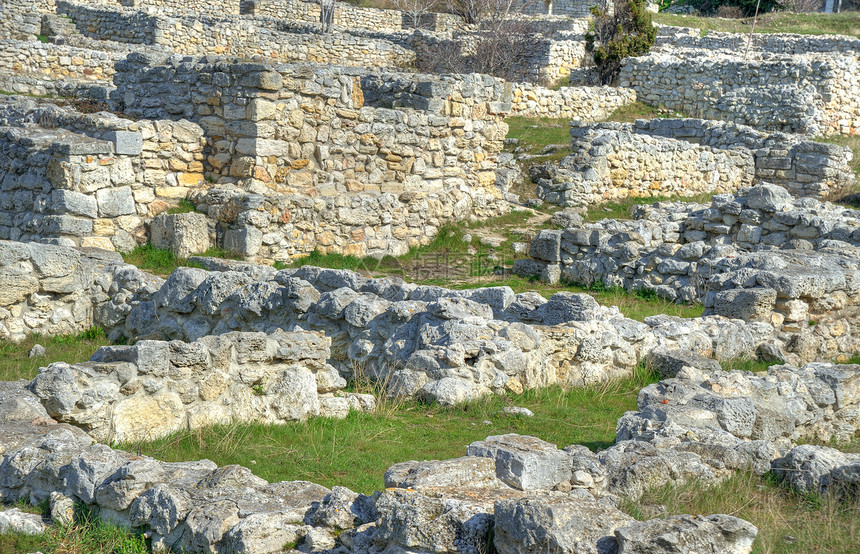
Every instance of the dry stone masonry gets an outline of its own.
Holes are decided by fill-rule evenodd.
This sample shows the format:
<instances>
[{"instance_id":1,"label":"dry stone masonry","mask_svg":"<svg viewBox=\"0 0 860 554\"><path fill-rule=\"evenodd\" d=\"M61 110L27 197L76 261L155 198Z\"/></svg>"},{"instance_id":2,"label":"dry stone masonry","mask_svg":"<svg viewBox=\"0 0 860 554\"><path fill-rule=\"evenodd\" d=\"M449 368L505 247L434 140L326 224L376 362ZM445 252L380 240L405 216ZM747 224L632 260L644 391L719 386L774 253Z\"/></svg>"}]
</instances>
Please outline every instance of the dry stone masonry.
<instances>
[{"instance_id":1,"label":"dry stone masonry","mask_svg":"<svg viewBox=\"0 0 860 554\"><path fill-rule=\"evenodd\" d=\"M538 196L551 203L567 207L587 206L614 199L659 196L689 196L704 193L729 193L762 180L783 186L794 195L834 199L853 189L856 179L851 164L853 156L850 148L804 139L800 136L778 132L765 134L745 125L700 119L657 119L639 120L632 124L612 123L572 124L572 153L559 163L532 166L531 176L538 186Z\"/></svg>"}]
</instances>

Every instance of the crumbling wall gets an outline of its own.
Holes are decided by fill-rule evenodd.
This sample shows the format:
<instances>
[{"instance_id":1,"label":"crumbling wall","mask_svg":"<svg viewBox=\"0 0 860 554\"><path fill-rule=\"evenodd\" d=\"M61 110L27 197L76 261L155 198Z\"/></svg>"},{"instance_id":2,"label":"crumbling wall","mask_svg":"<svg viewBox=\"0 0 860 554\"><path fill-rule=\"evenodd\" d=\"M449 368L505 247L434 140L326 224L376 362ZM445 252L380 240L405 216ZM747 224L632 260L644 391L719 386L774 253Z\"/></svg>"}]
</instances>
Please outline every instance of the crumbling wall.
<instances>
[{"instance_id":1,"label":"crumbling wall","mask_svg":"<svg viewBox=\"0 0 860 554\"><path fill-rule=\"evenodd\" d=\"M111 53L35 41L0 40L0 72L20 73L46 80L69 80L111 82L115 63L121 56Z\"/></svg>"},{"instance_id":2,"label":"crumbling wall","mask_svg":"<svg viewBox=\"0 0 860 554\"><path fill-rule=\"evenodd\" d=\"M531 245L530 256L538 262L518 261L515 270L522 275L539 275L551 282L562 280L590 284L598 281L630 290L648 290L669 300L704 303L707 312L752 322L763 322L785 332L801 332L793 347L801 351L810 347L810 334L825 337L822 359L834 359L845 345L856 340L848 336L857 333L857 307L860 303L860 288L854 276L859 267L860 213L808 198L794 200L782 187L761 184L732 195L719 195L708 205L660 204L638 208L632 221L606 220L592 224L574 224L565 230L542 231Z\"/></svg>"},{"instance_id":3,"label":"crumbling wall","mask_svg":"<svg viewBox=\"0 0 860 554\"><path fill-rule=\"evenodd\" d=\"M42 370L29 387L47 408L52 418L81 427L96 440L108 443L152 440L178 431L238 421L276 424L291 421L304 421L313 416L346 416L350 410L369 411L376 405L371 395L336 394L347 383L328 363L330 340L321 333L279 331L269 335L262 333L230 333L202 338L194 342L141 340L132 346L108 346L99 348L88 362L79 364L54 363ZM71 400L85 396L93 389L101 391L98 407Z\"/></svg>"},{"instance_id":4,"label":"crumbling wall","mask_svg":"<svg viewBox=\"0 0 860 554\"><path fill-rule=\"evenodd\" d=\"M9 38L19 40L36 41L36 35L40 34L42 13L53 13L55 9L55 0L4 0L0 5L0 39Z\"/></svg>"},{"instance_id":5,"label":"crumbling wall","mask_svg":"<svg viewBox=\"0 0 860 554\"><path fill-rule=\"evenodd\" d=\"M163 12L189 13L215 15L239 15L240 11L240 0L119 0L118 3L124 7L143 9L151 8Z\"/></svg>"},{"instance_id":6,"label":"crumbling wall","mask_svg":"<svg viewBox=\"0 0 860 554\"><path fill-rule=\"evenodd\" d=\"M571 130L573 153L556 165L550 164L532 167L532 177L538 184L538 195L549 202L565 206L585 206L616 198L676 195L687 196L705 192L730 192L761 179L781 185L793 194L821 198L842 194L851 189L856 180L850 164L853 155L849 148L806 140L794 135L779 133L761 133L745 125L696 119L656 119L638 120L634 124L604 123L574 125Z\"/></svg>"},{"instance_id":7,"label":"crumbling wall","mask_svg":"<svg viewBox=\"0 0 860 554\"><path fill-rule=\"evenodd\" d=\"M669 51L679 48L691 48L709 50L723 50L737 53L746 51L748 42L750 52L789 55L799 55L817 53L839 53L860 52L860 38L842 35L809 35L785 33L753 33L751 43L749 33L736 33L708 31L705 35L700 28L677 27L660 25L653 50Z\"/></svg>"}]
</instances>

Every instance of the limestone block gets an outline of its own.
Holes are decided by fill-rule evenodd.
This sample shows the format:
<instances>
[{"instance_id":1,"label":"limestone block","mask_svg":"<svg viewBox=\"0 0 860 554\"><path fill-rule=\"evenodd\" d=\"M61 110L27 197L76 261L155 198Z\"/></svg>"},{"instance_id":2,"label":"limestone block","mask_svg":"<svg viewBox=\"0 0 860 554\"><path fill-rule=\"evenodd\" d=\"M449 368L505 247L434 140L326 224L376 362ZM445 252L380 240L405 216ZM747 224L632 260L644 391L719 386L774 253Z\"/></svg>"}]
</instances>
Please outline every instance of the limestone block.
<instances>
[{"instance_id":1,"label":"limestone block","mask_svg":"<svg viewBox=\"0 0 860 554\"><path fill-rule=\"evenodd\" d=\"M105 136L106 139L114 144L114 153L120 155L139 156L143 148L143 140L141 132L127 131L110 131Z\"/></svg>"},{"instance_id":2,"label":"limestone block","mask_svg":"<svg viewBox=\"0 0 860 554\"><path fill-rule=\"evenodd\" d=\"M136 208L131 188L127 186L122 187L109 188L98 190L96 194L96 198L98 202L98 211L100 217L109 218L126 215L136 214Z\"/></svg>"},{"instance_id":3,"label":"limestone block","mask_svg":"<svg viewBox=\"0 0 860 554\"><path fill-rule=\"evenodd\" d=\"M150 224L150 241L153 247L170 250L178 259L183 259L193 254L205 253L211 246L209 231L209 219L205 214L192 212L180 214L160 214L154 218Z\"/></svg>"},{"instance_id":4,"label":"limestone block","mask_svg":"<svg viewBox=\"0 0 860 554\"><path fill-rule=\"evenodd\" d=\"M246 256L253 256L258 254L262 245L263 232L255 227L246 226L238 229L230 229L225 232L224 237L224 249Z\"/></svg>"},{"instance_id":5,"label":"limestone block","mask_svg":"<svg viewBox=\"0 0 860 554\"><path fill-rule=\"evenodd\" d=\"M536 438L514 434L489 436L483 441L478 441L469 445L466 455L485 457L495 459L497 477L511 487L521 490L551 489L561 482L570 480L571 470L567 454L560 450L554 445Z\"/></svg>"},{"instance_id":6,"label":"limestone block","mask_svg":"<svg viewBox=\"0 0 860 554\"><path fill-rule=\"evenodd\" d=\"M717 514L705 516L693 516L685 515L639 522L614 530L618 545L618 554L639 554L713 551L730 554L748 554L759 530L751 523L733 516Z\"/></svg>"}]
</instances>

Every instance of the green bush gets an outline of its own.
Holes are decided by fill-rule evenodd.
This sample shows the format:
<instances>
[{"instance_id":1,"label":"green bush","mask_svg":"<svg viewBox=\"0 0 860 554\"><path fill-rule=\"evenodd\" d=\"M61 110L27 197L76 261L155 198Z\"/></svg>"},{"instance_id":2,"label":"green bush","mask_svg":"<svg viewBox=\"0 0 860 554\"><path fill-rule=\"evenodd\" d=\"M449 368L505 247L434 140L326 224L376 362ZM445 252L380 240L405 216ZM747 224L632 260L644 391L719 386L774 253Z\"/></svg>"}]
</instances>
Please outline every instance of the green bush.
<instances>
[{"instance_id":1,"label":"green bush","mask_svg":"<svg viewBox=\"0 0 860 554\"><path fill-rule=\"evenodd\" d=\"M646 54L655 42L657 30L652 23L651 14L646 9L646 0L629 0L615 4L614 12L610 10L606 2L590 8L594 17L593 29L586 37L586 47L592 54L598 75L602 84L610 84L616 80L621 68L621 63L624 58Z\"/></svg>"}]
</instances>

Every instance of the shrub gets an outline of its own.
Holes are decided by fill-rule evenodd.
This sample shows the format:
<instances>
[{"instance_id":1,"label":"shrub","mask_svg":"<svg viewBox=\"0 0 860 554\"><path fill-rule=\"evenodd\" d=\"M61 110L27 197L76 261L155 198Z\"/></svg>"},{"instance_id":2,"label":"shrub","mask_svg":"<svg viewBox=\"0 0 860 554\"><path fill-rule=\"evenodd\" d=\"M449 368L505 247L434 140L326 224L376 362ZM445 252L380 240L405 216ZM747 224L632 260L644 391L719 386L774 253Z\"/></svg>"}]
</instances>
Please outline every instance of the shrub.
<instances>
[{"instance_id":1,"label":"shrub","mask_svg":"<svg viewBox=\"0 0 860 554\"><path fill-rule=\"evenodd\" d=\"M718 17L729 19L740 19L744 17L744 14L740 7L734 6L723 5L718 8L716 13Z\"/></svg>"},{"instance_id":2,"label":"shrub","mask_svg":"<svg viewBox=\"0 0 860 554\"><path fill-rule=\"evenodd\" d=\"M611 84L617 77L621 67L621 63L624 58L646 54L655 42L657 30L652 23L651 15L646 9L646 0L627 0L615 4L613 11L611 2L603 1L590 9L594 17L593 29L586 37L586 48L592 53L598 76L602 84Z\"/></svg>"}]
</instances>

